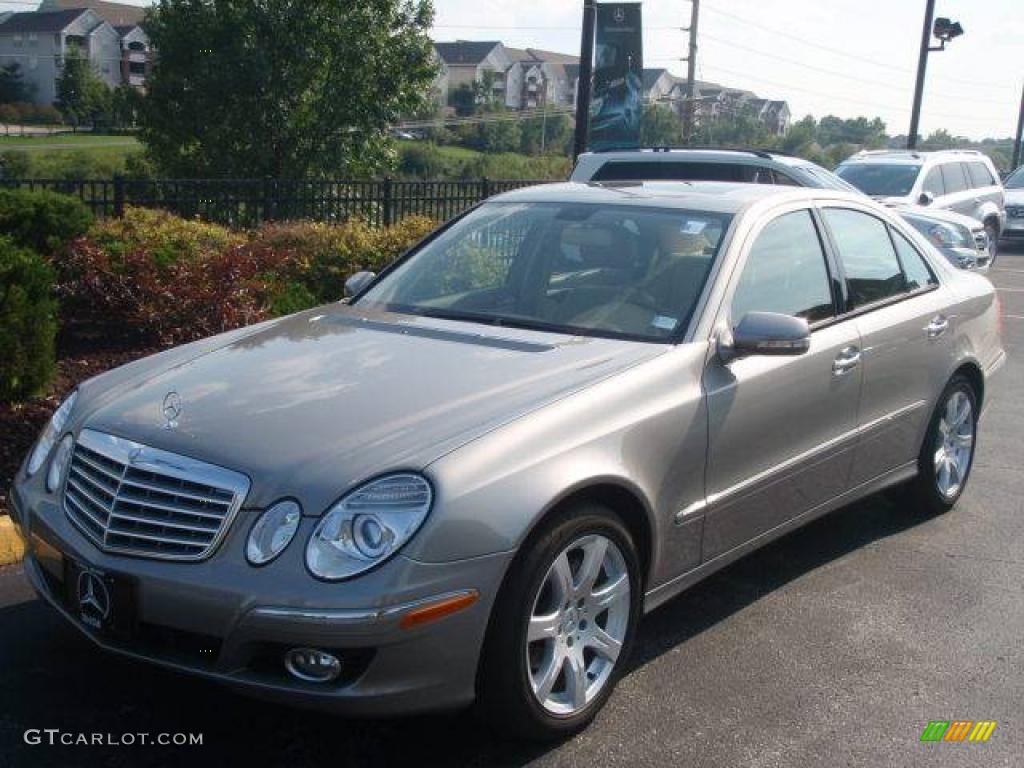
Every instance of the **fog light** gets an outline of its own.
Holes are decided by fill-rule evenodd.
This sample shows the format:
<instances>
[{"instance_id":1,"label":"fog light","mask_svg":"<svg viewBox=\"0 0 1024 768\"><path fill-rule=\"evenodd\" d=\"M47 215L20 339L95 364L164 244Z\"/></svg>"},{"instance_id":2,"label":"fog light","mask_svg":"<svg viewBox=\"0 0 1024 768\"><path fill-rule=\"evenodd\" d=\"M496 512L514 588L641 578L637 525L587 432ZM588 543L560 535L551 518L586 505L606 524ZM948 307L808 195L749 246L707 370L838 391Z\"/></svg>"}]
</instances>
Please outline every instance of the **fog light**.
<instances>
[{"instance_id":1,"label":"fog light","mask_svg":"<svg viewBox=\"0 0 1024 768\"><path fill-rule=\"evenodd\" d=\"M333 655L317 649L305 648L296 648L288 651L285 655L285 666L289 673L295 677L304 681L324 683L337 679L341 671L341 660Z\"/></svg>"}]
</instances>

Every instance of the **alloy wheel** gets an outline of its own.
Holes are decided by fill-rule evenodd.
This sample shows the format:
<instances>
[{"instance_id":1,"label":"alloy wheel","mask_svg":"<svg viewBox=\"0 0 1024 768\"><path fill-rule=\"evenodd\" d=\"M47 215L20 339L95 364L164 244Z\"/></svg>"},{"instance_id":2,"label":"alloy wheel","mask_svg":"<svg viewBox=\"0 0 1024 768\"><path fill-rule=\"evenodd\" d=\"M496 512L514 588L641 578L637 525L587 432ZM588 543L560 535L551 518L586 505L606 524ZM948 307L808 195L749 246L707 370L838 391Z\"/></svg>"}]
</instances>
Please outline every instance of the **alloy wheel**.
<instances>
[{"instance_id":1,"label":"alloy wheel","mask_svg":"<svg viewBox=\"0 0 1024 768\"><path fill-rule=\"evenodd\" d=\"M625 560L618 546L606 536L591 534L578 538L562 550L552 563L535 596L526 631L526 658L532 692L539 704L552 715L569 716L578 713L597 697L610 680L629 628L631 583Z\"/></svg>"},{"instance_id":2,"label":"alloy wheel","mask_svg":"<svg viewBox=\"0 0 1024 768\"><path fill-rule=\"evenodd\" d=\"M953 499L959 492L970 468L973 452L974 430L973 408L970 399L964 391L956 390L949 398L939 421L934 458L934 468L937 487L941 495L947 499Z\"/></svg>"}]
</instances>

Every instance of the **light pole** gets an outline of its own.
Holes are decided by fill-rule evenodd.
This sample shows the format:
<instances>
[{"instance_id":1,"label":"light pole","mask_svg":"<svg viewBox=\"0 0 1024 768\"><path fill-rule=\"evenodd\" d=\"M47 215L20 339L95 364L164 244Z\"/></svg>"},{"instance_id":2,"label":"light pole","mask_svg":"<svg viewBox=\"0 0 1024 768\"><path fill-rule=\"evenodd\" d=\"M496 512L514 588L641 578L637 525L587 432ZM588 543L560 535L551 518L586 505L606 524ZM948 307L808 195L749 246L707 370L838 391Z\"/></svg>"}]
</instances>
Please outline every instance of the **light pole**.
<instances>
[{"instance_id":1,"label":"light pole","mask_svg":"<svg viewBox=\"0 0 1024 768\"><path fill-rule=\"evenodd\" d=\"M595 0L584 0L581 42L581 52L579 64L579 75L576 104L576 116L573 158L574 162L586 149L589 126L589 115L596 12L596 5Z\"/></svg>"},{"instance_id":2,"label":"light pole","mask_svg":"<svg viewBox=\"0 0 1024 768\"><path fill-rule=\"evenodd\" d=\"M935 19L933 24L935 0L926 0L926 10L922 34L917 75L910 127L907 142L907 148L912 149L916 148L928 55L932 51L943 51L947 42L963 34L963 27L958 23L942 17ZM936 47L929 45L932 34L940 41L940 45Z\"/></svg>"}]
</instances>

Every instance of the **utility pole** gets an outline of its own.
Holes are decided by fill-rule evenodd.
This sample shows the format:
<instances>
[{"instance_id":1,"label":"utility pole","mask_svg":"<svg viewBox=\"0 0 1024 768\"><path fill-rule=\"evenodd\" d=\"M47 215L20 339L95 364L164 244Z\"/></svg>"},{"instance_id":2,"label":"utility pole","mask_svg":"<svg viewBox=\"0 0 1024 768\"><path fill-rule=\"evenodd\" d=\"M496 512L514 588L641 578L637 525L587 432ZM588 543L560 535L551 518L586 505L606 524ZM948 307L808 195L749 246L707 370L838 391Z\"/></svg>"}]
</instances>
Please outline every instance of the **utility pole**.
<instances>
[{"instance_id":1,"label":"utility pole","mask_svg":"<svg viewBox=\"0 0 1024 768\"><path fill-rule=\"evenodd\" d=\"M579 63L579 79L577 91L576 116L573 162L586 150L589 127L589 117L596 11L595 0L584 0L580 58Z\"/></svg>"},{"instance_id":2,"label":"utility pole","mask_svg":"<svg viewBox=\"0 0 1024 768\"><path fill-rule=\"evenodd\" d=\"M683 124L683 136L684 144L689 144L692 138L694 122L695 100L695 83L697 48L697 41L699 14L699 0L691 0L691 17L689 29L689 47L687 60L687 78L686 99L683 106L684 119Z\"/></svg>"},{"instance_id":3,"label":"utility pole","mask_svg":"<svg viewBox=\"0 0 1024 768\"><path fill-rule=\"evenodd\" d=\"M919 121L923 95L927 62L933 25L935 0L926 0L926 10L920 47L918 68L910 126L907 142L907 149L916 149L919 126Z\"/></svg>"},{"instance_id":4,"label":"utility pole","mask_svg":"<svg viewBox=\"0 0 1024 768\"><path fill-rule=\"evenodd\" d=\"M1024 87L1022 87L1021 101L1013 154L1013 158L1011 170L1014 170L1020 166L1022 157L1022 140L1024 140Z\"/></svg>"}]
</instances>

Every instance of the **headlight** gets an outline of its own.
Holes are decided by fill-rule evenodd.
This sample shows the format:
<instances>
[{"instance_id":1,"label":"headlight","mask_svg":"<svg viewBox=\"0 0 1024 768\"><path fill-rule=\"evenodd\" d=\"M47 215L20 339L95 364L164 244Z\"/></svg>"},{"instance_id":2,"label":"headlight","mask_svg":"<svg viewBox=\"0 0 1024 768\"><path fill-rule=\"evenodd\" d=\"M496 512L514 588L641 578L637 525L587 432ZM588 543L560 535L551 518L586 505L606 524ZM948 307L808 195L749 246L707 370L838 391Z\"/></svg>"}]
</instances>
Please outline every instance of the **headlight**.
<instances>
[{"instance_id":1,"label":"headlight","mask_svg":"<svg viewBox=\"0 0 1024 768\"><path fill-rule=\"evenodd\" d=\"M69 396L54 413L49 422L41 434L31 454L26 471L30 477L38 471L47 458L67 424L70 415L77 396L77 390Z\"/></svg>"},{"instance_id":2,"label":"headlight","mask_svg":"<svg viewBox=\"0 0 1024 768\"><path fill-rule=\"evenodd\" d=\"M950 248L967 246L971 243L969 239L959 228L946 224L936 224L928 229L927 234L930 240L935 244L942 248Z\"/></svg>"},{"instance_id":3,"label":"headlight","mask_svg":"<svg viewBox=\"0 0 1024 768\"><path fill-rule=\"evenodd\" d=\"M387 560L411 538L426 518L432 504L432 488L423 477L413 474L394 474L372 481L345 496L328 511L315 529L308 543L306 554L307 565L312 573L319 578L337 580L355 576Z\"/></svg>"},{"instance_id":4,"label":"headlight","mask_svg":"<svg viewBox=\"0 0 1024 768\"><path fill-rule=\"evenodd\" d=\"M250 532L246 549L247 560L253 565L263 565L277 557L290 543L298 529L301 518L301 507L293 500L284 500L273 505L262 514Z\"/></svg>"},{"instance_id":5,"label":"headlight","mask_svg":"<svg viewBox=\"0 0 1024 768\"><path fill-rule=\"evenodd\" d=\"M50 465L47 475L46 482L46 488L48 492L53 493L60 487L72 456L74 443L72 436L70 434L65 436L58 446Z\"/></svg>"}]
</instances>

